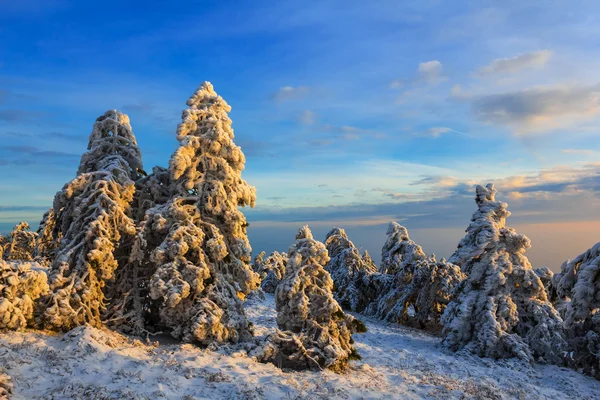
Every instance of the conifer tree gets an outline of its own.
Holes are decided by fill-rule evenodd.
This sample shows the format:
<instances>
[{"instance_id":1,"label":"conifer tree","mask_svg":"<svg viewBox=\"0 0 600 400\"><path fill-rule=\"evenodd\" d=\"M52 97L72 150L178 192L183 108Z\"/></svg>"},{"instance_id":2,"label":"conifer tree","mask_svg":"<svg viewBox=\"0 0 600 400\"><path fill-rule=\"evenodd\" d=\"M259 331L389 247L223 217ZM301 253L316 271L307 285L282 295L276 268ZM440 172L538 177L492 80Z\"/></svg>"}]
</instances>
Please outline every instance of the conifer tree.
<instances>
[{"instance_id":1,"label":"conifer tree","mask_svg":"<svg viewBox=\"0 0 600 400\"><path fill-rule=\"evenodd\" d=\"M305 226L299 230L294 244L288 251L289 258L286 274L276 291L277 322L280 330L270 338L270 346L261 360L272 362L280 366L299 370L328 368L338 372L346 367L348 360L357 357L352 341L351 334L359 330L364 331L364 325L349 315L345 314L332 296L333 282L329 274L323 267L330 260L324 244L313 239L311 231Z\"/></svg>"},{"instance_id":2,"label":"conifer tree","mask_svg":"<svg viewBox=\"0 0 600 400\"><path fill-rule=\"evenodd\" d=\"M286 252L280 253L274 250L268 257L264 258L264 252L260 253L255 260L255 271L262 277L261 288L265 293L274 293L278 285L285 275L288 258Z\"/></svg>"},{"instance_id":3,"label":"conifer tree","mask_svg":"<svg viewBox=\"0 0 600 400\"><path fill-rule=\"evenodd\" d=\"M5 259L10 260L31 261L33 258L37 237L37 233L31 231L28 222L21 222L15 226L13 230L10 234L10 238L6 247L6 252Z\"/></svg>"},{"instance_id":4,"label":"conifer tree","mask_svg":"<svg viewBox=\"0 0 600 400\"><path fill-rule=\"evenodd\" d=\"M115 253L121 244L135 234L135 224L128 214L135 190L134 180L138 178L141 167L141 154L131 128L128 116L116 110L110 110L96 120L89 138L88 151L82 156L77 176L55 195L53 207L53 217L49 214L40 228L41 232L52 231L52 240L48 241L48 234L44 234L45 245L56 249L49 277L51 294L42 299L42 323L45 327L66 330L82 324L100 325L107 300L104 292L106 283L112 279L119 263Z\"/></svg>"},{"instance_id":5,"label":"conifer tree","mask_svg":"<svg viewBox=\"0 0 600 400\"><path fill-rule=\"evenodd\" d=\"M255 206L255 189L247 184L241 176L245 161L242 151L233 141L234 136L228 113L231 108L214 90L210 83L205 82L187 102L188 108L183 111L182 120L177 129L177 139L181 143L169 162L170 199L147 210L129 262L151 276L148 291L153 303L148 307L158 327L167 328L175 338L207 345L214 342L237 341L247 339L251 334L241 300L247 294L258 287L260 280L250 267L251 248L246 235L247 222L238 207Z\"/></svg>"},{"instance_id":6,"label":"conifer tree","mask_svg":"<svg viewBox=\"0 0 600 400\"><path fill-rule=\"evenodd\" d=\"M506 203L495 200L496 190L490 183L487 187L476 186L476 202L479 208L474 214L466 235L451 259L460 265L467 278L459 285L455 299L447 307L442 318L444 339L443 343L452 350L465 349L482 357L501 358L516 357L530 361L537 359L547 362L560 363L565 345L561 318L548 300L543 284L532 268L525 254L526 249L531 246L528 238L505 226L505 218L510 215Z\"/></svg>"},{"instance_id":7,"label":"conifer tree","mask_svg":"<svg viewBox=\"0 0 600 400\"><path fill-rule=\"evenodd\" d=\"M388 237L382 249L382 255L380 272L394 275L408 266L414 267L421 261L427 260L427 257L420 246L411 240L405 227L400 225L393 220L389 225L386 233Z\"/></svg>"},{"instance_id":8,"label":"conifer tree","mask_svg":"<svg viewBox=\"0 0 600 400\"><path fill-rule=\"evenodd\" d=\"M557 293L558 301L564 309L565 325L569 348L568 364L573 368L580 369L600 380L600 246L599 242L590 249L574 258L563 263L561 267L561 272L556 274L553 280Z\"/></svg>"}]
</instances>

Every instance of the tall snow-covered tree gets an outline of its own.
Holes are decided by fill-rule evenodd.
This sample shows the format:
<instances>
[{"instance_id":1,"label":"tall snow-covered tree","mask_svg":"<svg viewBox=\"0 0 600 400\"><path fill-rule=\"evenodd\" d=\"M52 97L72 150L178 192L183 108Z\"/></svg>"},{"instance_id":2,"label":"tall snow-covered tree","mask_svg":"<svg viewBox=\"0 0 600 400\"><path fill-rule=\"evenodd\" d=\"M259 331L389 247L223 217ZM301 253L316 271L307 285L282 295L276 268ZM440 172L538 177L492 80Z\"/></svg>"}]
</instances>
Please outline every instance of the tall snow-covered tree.
<instances>
[{"instance_id":1,"label":"tall snow-covered tree","mask_svg":"<svg viewBox=\"0 0 600 400\"><path fill-rule=\"evenodd\" d=\"M8 262L0 260L0 329L20 330L34 325L34 317L35 301L41 296L47 293L49 289L47 282L47 274L36 263L24 262Z\"/></svg>"},{"instance_id":2,"label":"tall snow-covered tree","mask_svg":"<svg viewBox=\"0 0 600 400\"><path fill-rule=\"evenodd\" d=\"M10 260L15 260L28 261L32 260L35 248L37 238L37 234L31 231L28 222L21 222L15 226L13 230L10 234L10 237L6 249L5 259Z\"/></svg>"},{"instance_id":3,"label":"tall snow-covered tree","mask_svg":"<svg viewBox=\"0 0 600 400\"><path fill-rule=\"evenodd\" d=\"M141 167L141 155L127 115L115 110L110 110L96 120L89 138L88 151L82 156L77 176L55 195L53 207L54 218L48 217L41 228L42 233L53 224L52 242L48 245L55 247L55 256L51 268L49 281L52 293L42 299L43 314L41 320L44 327L67 330L82 324L100 325L107 300L104 291L106 282L112 279L119 263L115 254L121 244L135 233L135 225L128 213L135 189L134 180L138 178Z\"/></svg>"},{"instance_id":4,"label":"tall snow-covered tree","mask_svg":"<svg viewBox=\"0 0 600 400\"><path fill-rule=\"evenodd\" d=\"M251 248L246 233L247 222L238 207L255 206L255 190L240 177L246 161L242 152L233 142L234 135L228 113L232 109L214 90L210 83L204 82L187 102L188 108L183 111L182 120L177 129L177 139L181 143L169 162L170 200L147 210L130 259L137 268L150 274L149 295L153 301L149 311L156 324L170 331L172 335L185 341L209 344L214 342L237 341L250 337L251 333L240 299L259 286L260 280L250 267Z\"/></svg>"},{"instance_id":5,"label":"tall snow-covered tree","mask_svg":"<svg viewBox=\"0 0 600 400\"><path fill-rule=\"evenodd\" d=\"M562 263L561 272L554 275L554 285L556 289L559 301L564 302L564 309L565 325L569 346L570 355L568 364L600 379L600 242L575 258Z\"/></svg>"},{"instance_id":6,"label":"tall snow-covered tree","mask_svg":"<svg viewBox=\"0 0 600 400\"><path fill-rule=\"evenodd\" d=\"M351 316L344 313L333 297L333 282L329 274L323 267L329 260L328 252L324 244L313 239L311 231L305 226L299 230L294 244L288 251L289 258L286 275L276 290L277 323L281 330L271 337L270 346L262 360L272 362L280 366L297 370L329 368L338 371L343 370L350 358L357 357L351 336L362 324Z\"/></svg>"},{"instance_id":7,"label":"tall snow-covered tree","mask_svg":"<svg viewBox=\"0 0 600 400\"><path fill-rule=\"evenodd\" d=\"M410 239L406 228L393 221L389 225L386 233L388 237L382 249L382 255L380 271L388 274L393 275L402 270L407 266L414 267L421 261L427 260L427 257L420 246Z\"/></svg>"},{"instance_id":8,"label":"tall snow-covered tree","mask_svg":"<svg viewBox=\"0 0 600 400\"><path fill-rule=\"evenodd\" d=\"M505 218L510 215L506 203L495 200L496 190L491 183L487 187L476 186L476 202L478 207L467 230L467 235L460 243L459 248L451 259L458 263L468 277L459 285L455 299L447 307L442 318L444 339L443 343L452 350L465 349L482 357L501 358L516 357L527 360L541 359L546 362L561 363L565 344L561 318L547 298L544 286L533 270L525 254L530 245L530 239L505 226Z\"/></svg>"},{"instance_id":9,"label":"tall snow-covered tree","mask_svg":"<svg viewBox=\"0 0 600 400\"><path fill-rule=\"evenodd\" d=\"M380 294L377 291L365 290L365 282L370 276L378 271L367 253L363 259L358 250L349 239L345 231L340 228L334 228L327 234L325 244L331 259L324 268L330 273L334 283L334 293L336 299L342 307L352 311L361 312Z\"/></svg>"}]
</instances>

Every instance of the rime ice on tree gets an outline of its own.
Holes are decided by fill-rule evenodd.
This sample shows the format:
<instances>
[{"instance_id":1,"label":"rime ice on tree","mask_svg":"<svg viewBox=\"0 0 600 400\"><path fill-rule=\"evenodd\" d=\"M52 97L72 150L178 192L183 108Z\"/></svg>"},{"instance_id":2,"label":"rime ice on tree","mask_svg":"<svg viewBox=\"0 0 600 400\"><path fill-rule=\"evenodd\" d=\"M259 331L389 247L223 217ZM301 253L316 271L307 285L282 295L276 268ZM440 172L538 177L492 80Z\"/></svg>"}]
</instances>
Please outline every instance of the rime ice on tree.
<instances>
[{"instance_id":1,"label":"rime ice on tree","mask_svg":"<svg viewBox=\"0 0 600 400\"><path fill-rule=\"evenodd\" d=\"M116 110L110 110L96 120L89 140L88 151L82 156L77 176L55 195L53 208L55 216L40 228L44 232L50 224L54 224L51 247L56 247L49 280L52 293L43 302L42 324L48 328L67 329L87 323L97 326L101 324L102 314L106 301L104 290L106 282L112 279L119 263L115 254L120 243L135 233L135 224L128 214L135 188L134 183L141 165L141 154L127 116Z\"/></svg>"},{"instance_id":2,"label":"rime ice on tree","mask_svg":"<svg viewBox=\"0 0 600 400\"><path fill-rule=\"evenodd\" d=\"M387 229L388 238L382 250L382 254L385 258L384 270L395 271L393 276L386 280L381 280L383 284L379 289L380 297L368 307L367 312L385 320L411 325L417 324L421 328L428 326L438 330L440 318L456 287L465 278L458 267L442 259L439 263L434 256L430 257L426 256L421 247L410 239L406 228L392 221Z\"/></svg>"},{"instance_id":3,"label":"rime ice on tree","mask_svg":"<svg viewBox=\"0 0 600 400\"><path fill-rule=\"evenodd\" d=\"M474 214L465 238L461 240L459 248L452 258L467 274L467 279L459 285L455 300L449 304L442 318L444 339L443 343L452 350L465 349L482 357L501 358L517 357L528 361L538 357L544 361L560 363L565 343L562 331L562 320L547 298L543 284L532 268L524 252L531 246L528 238L505 226L505 218L510 215L506 204L495 200L496 189L490 184L486 187L476 186L476 202L479 208Z\"/></svg>"},{"instance_id":4,"label":"rime ice on tree","mask_svg":"<svg viewBox=\"0 0 600 400\"><path fill-rule=\"evenodd\" d=\"M33 326L35 301L42 295L47 293L49 289L47 282L47 276L45 271L41 270L37 264L25 262L7 262L0 260L0 329L5 329L18 330Z\"/></svg>"},{"instance_id":5,"label":"rime ice on tree","mask_svg":"<svg viewBox=\"0 0 600 400\"><path fill-rule=\"evenodd\" d=\"M288 262L288 257L286 253L280 253L274 250L268 257L264 258L266 252L261 252L255 259L253 269L262 278L261 289L266 293L274 293L276 288L285 275L287 260Z\"/></svg>"},{"instance_id":6,"label":"rime ice on tree","mask_svg":"<svg viewBox=\"0 0 600 400\"><path fill-rule=\"evenodd\" d=\"M572 260L564 262L561 267L561 272L554 276L554 284L560 302L564 302L565 326L569 344L570 356L567 364L600 379L600 246L600 242Z\"/></svg>"},{"instance_id":7,"label":"rime ice on tree","mask_svg":"<svg viewBox=\"0 0 600 400\"><path fill-rule=\"evenodd\" d=\"M33 259L33 254L36 246L37 234L31 231L28 222L21 222L15 226L13 230L10 234L10 238L8 243L6 246L6 253L4 258L7 260L14 260L29 261Z\"/></svg>"},{"instance_id":8,"label":"rime ice on tree","mask_svg":"<svg viewBox=\"0 0 600 400\"><path fill-rule=\"evenodd\" d=\"M330 273L333 280L335 289L334 291L336 299L341 306L352 311L361 312L380 294L375 290L368 290L368 284L371 275L377 272L376 268L370 257L366 251L364 257L361 256L358 250L348 238L344 230L340 228L334 228L327 235L325 243L330 259L325 268Z\"/></svg>"},{"instance_id":9,"label":"rime ice on tree","mask_svg":"<svg viewBox=\"0 0 600 400\"><path fill-rule=\"evenodd\" d=\"M203 344L217 342L236 341L250 337L249 325L244 313L241 298L259 286L259 279L249 266L251 250L246 233L246 219L238 207L255 205L255 189L247 184L241 176L245 161L242 151L233 141L234 136L228 113L231 108L214 90L210 83L205 82L187 102L188 108L184 111L177 132L180 145L171 158L169 165L171 199L167 203L155 206L147 211L134 247L130 261L141 269L151 271L149 293L154 302L151 310L159 318L158 325L167 328L174 337Z\"/></svg>"},{"instance_id":10,"label":"rime ice on tree","mask_svg":"<svg viewBox=\"0 0 600 400\"><path fill-rule=\"evenodd\" d=\"M333 282L329 274L323 267L329 260L327 250L323 244L313 239L311 231L305 225L296 236L296 242L288 251L289 258L286 275L276 290L277 323L281 330L271 336L270 343L262 359L283 367L300 370L329 368L338 371L344 369L349 359L356 356L351 337L363 325L351 316L344 313L332 296Z\"/></svg>"},{"instance_id":11,"label":"rime ice on tree","mask_svg":"<svg viewBox=\"0 0 600 400\"><path fill-rule=\"evenodd\" d=\"M393 221L389 225L386 233L388 237L382 249L382 255L380 272L393 275L402 270L407 266L413 266L417 264L421 261L425 261L427 257L422 248L410 239L406 228Z\"/></svg>"}]
</instances>

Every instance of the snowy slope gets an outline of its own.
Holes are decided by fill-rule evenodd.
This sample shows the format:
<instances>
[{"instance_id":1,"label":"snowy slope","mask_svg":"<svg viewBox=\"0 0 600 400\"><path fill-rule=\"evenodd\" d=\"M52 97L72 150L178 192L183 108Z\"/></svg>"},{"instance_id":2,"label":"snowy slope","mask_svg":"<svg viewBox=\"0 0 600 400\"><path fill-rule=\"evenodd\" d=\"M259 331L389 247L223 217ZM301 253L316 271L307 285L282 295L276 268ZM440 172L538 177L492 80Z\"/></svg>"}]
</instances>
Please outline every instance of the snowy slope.
<instances>
[{"instance_id":1,"label":"snowy slope","mask_svg":"<svg viewBox=\"0 0 600 400\"><path fill-rule=\"evenodd\" d=\"M242 346L231 346L218 349L203 349L187 344L177 344L167 338L160 339L161 343L148 344L111 332L88 327L76 329L64 335L50 335L37 332L6 332L0 334L0 374L3 368L12 378L14 385L14 399L68 399L73 398L96 399L273 399L433 398L528 399L600 399L600 382L570 370L551 366L530 366L514 360L499 362L449 353L439 345L439 339L423 332L363 317L369 329L368 333L354 335L357 349L363 357L363 361L353 361L348 374L340 375L329 372L283 372L273 365L257 363L248 358ZM267 296L265 300L251 299L247 305L248 317L254 322L256 335L263 335L273 330L276 324L273 296Z\"/></svg>"}]
</instances>

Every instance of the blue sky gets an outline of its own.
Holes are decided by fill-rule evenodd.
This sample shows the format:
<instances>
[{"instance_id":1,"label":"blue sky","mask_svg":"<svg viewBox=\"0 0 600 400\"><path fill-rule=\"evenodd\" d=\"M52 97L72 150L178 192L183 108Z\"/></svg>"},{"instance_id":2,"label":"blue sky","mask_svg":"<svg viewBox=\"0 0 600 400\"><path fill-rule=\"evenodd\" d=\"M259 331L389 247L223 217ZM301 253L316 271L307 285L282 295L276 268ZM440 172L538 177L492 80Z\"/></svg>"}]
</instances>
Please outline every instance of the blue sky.
<instances>
[{"instance_id":1,"label":"blue sky","mask_svg":"<svg viewBox=\"0 0 600 400\"><path fill-rule=\"evenodd\" d=\"M202 81L209 80L233 108L231 113L237 142L248 156L244 178L258 189L257 207L246 213L251 223L250 238L255 250L286 250L300 224L307 223L322 237L333 225L346 227L356 244L378 256L388 220L394 219L406 225L427 251L447 257L463 234L474 208L473 185L493 181L513 213L509 223L532 238L531 262L553 268L598 241L599 184L600 58L600 5L595 1L347 1L220 1L182 1L168 6L165 2L28 0L0 1L0 218L0 230L5 231L22 219L35 223L51 204L55 192L74 175L94 119L108 109L117 108L129 114L149 172L153 165L165 165L177 144L174 133L187 98Z\"/></svg>"}]
</instances>

